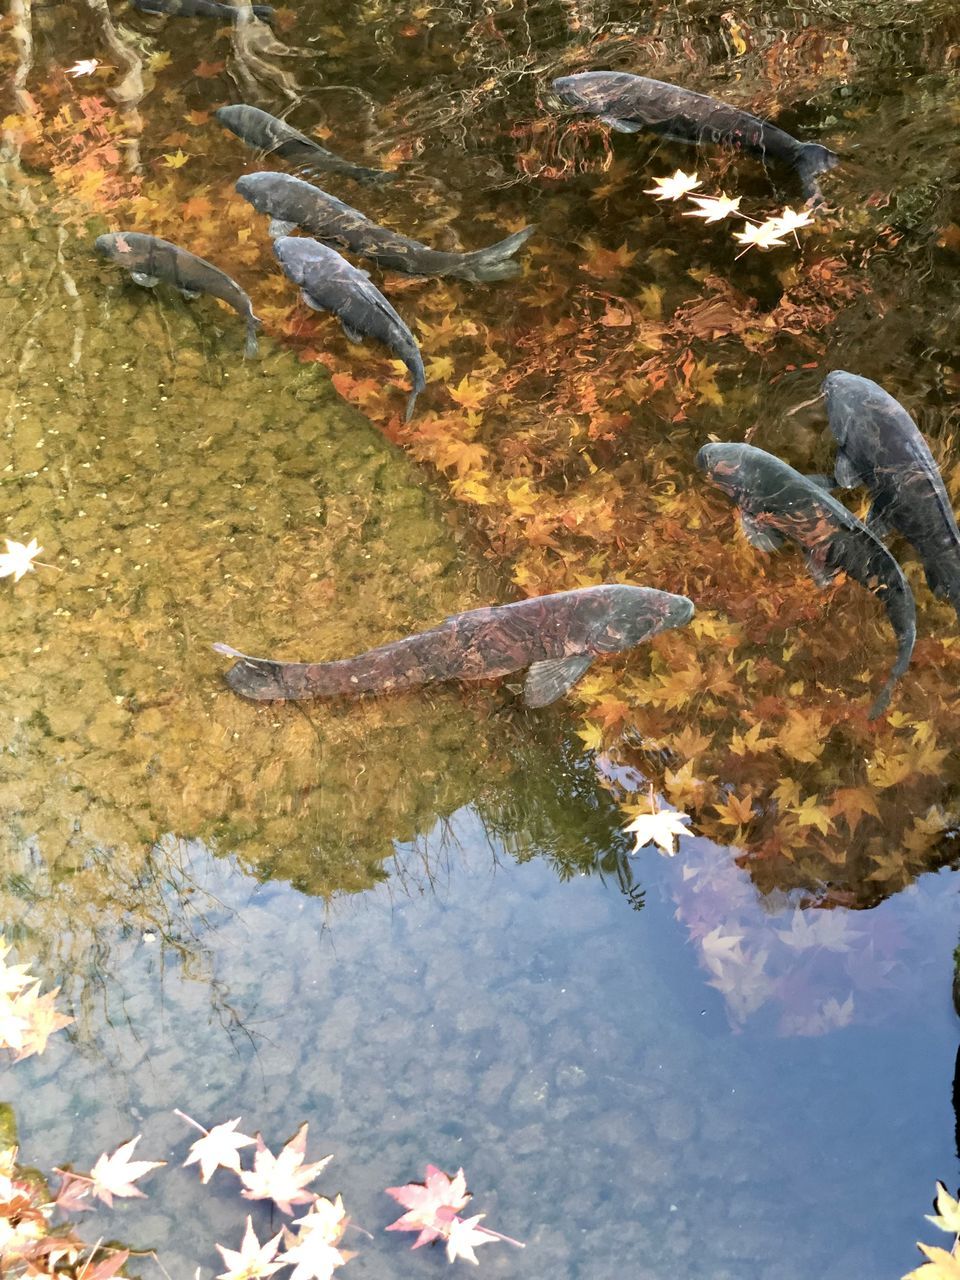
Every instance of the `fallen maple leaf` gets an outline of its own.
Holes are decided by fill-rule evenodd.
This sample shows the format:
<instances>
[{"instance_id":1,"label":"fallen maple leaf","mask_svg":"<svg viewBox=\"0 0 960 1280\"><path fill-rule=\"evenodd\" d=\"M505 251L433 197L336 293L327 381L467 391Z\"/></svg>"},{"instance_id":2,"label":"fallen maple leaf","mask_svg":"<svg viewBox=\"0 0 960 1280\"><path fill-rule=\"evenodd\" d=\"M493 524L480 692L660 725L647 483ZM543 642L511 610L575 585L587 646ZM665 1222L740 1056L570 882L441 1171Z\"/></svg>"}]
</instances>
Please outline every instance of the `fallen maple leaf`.
<instances>
[{"instance_id":1,"label":"fallen maple leaf","mask_svg":"<svg viewBox=\"0 0 960 1280\"><path fill-rule=\"evenodd\" d=\"M653 195L657 200L677 200L691 191L702 185L695 173L687 175L678 169L672 177L654 178L655 187L650 189L645 189L645 193Z\"/></svg>"},{"instance_id":2,"label":"fallen maple leaf","mask_svg":"<svg viewBox=\"0 0 960 1280\"><path fill-rule=\"evenodd\" d=\"M783 233L774 219L757 225L745 224L742 231L733 233L736 240L745 246L740 256L754 246L763 249L768 249L774 247L784 247L785 241L781 238Z\"/></svg>"},{"instance_id":3,"label":"fallen maple leaf","mask_svg":"<svg viewBox=\"0 0 960 1280\"><path fill-rule=\"evenodd\" d=\"M638 815L624 830L635 835L635 845L632 853L638 853L646 844L655 843L668 856L674 856L678 850L678 837L692 834L683 824L690 821L689 815L676 811L662 809L656 812Z\"/></svg>"},{"instance_id":4,"label":"fallen maple leaf","mask_svg":"<svg viewBox=\"0 0 960 1280\"><path fill-rule=\"evenodd\" d=\"M446 1233L450 1223L459 1210L465 1206L471 1197L467 1191L464 1172L461 1167L453 1179L435 1166L427 1164L424 1183L412 1182L399 1187L388 1187L385 1191L409 1211L385 1229L400 1231L418 1230L420 1234L411 1248L417 1248Z\"/></svg>"},{"instance_id":5,"label":"fallen maple leaf","mask_svg":"<svg viewBox=\"0 0 960 1280\"><path fill-rule=\"evenodd\" d=\"M55 1000L61 988L57 987L39 997L35 992L26 1014L28 1024L16 1060L19 1061L34 1054L42 1054L45 1050L49 1037L57 1031L73 1023L75 1018L59 1012L55 1007Z\"/></svg>"},{"instance_id":6,"label":"fallen maple leaf","mask_svg":"<svg viewBox=\"0 0 960 1280\"><path fill-rule=\"evenodd\" d=\"M227 1270L219 1275L218 1280L253 1280L271 1275L285 1264L281 1261L274 1261L282 1234L282 1230L262 1245L253 1229L251 1216L247 1215L246 1228L239 1251L229 1250L217 1242L216 1247L221 1254Z\"/></svg>"},{"instance_id":7,"label":"fallen maple leaf","mask_svg":"<svg viewBox=\"0 0 960 1280\"><path fill-rule=\"evenodd\" d=\"M164 154L162 158L165 164L172 169L178 169L186 164L191 157L185 153L178 146L178 150L174 153L168 154Z\"/></svg>"},{"instance_id":8,"label":"fallen maple leaf","mask_svg":"<svg viewBox=\"0 0 960 1280\"><path fill-rule=\"evenodd\" d=\"M99 60L95 58L78 61L66 70L65 74L74 78L82 76L86 76L94 73L99 65Z\"/></svg>"},{"instance_id":9,"label":"fallen maple leaf","mask_svg":"<svg viewBox=\"0 0 960 1280\"><path fill-rule=\"evenodd\" d=\"M769 223L776 226L780 235L796 231L797 228L809 225L814 219L814 213L810 210L804 210L796 211L789 207L785 207L782 213L770 219Z\"/></svg>"},{"instance_id":10,"label":"fallen maple leaf","mask_svg":"<svg viewBox=\"0 0 960 1280\"><path fill-rule=\"evenodd\" d=\"M0 578L12 575L17 583L27 572L36 571L33 561L43 548L38 545L36 538L32 538L28 545L9 539L5 539L7 551L0 554Z\"/></svg>"},{"instance_id":11,"label":"fallen maple leaf","mask_svg":"<svg viewBox=\"0 0 960 1280\"><path fill-rule=\"evenodd\" d=\"M201 60L193 70L193 74L199 78L212 78L216 76L225 69L225 61L209 62Z\"/></svg>"},{"instance_id":12,"label":"fallen maple leaf","mask_svg":"<svg viewBox=\"0 0 960 1280\"><path fill-rule=\"evenodd\" d=\"M739 207L742 197L732 199L721 192L720 197L690 197L692 203L697 205L698 209L685 211L682 216L702 218L708 223L716 222L739 212Z\"/></svg>"},{"instance_id":13,"label":"fallen maple leaf","mask_svg":"<svg viewBox=\"0 0 960 1280\"><path fill-rule=\"evenodd\" d=\"M334 1202L318 1196L309 1212L294 1223L300 1228L296 1236L287 1231L287 1250L281 1257L281 1263L295 1265L290 1280L329 1280L333 1270L347 1262L351 1256L335 1247L342 1237L347 1224L342 1198L339 1194Z\"/></svg>"},{"instance_id":14,"label":"fallen maple leaf","mask_svg":"<svg viewBox=\"0 0 960 1280\"><path fill-rule=\"evenodd\" d=\"M960 1202L949 1194L944 1184L938 1180L937 1184L937 1196L935 1201L936 1215L925 1215L926 1219L939 1228L952 1234L960 1235Z\"/></svg>"},{"instance_id":15,"label":"fallen maple leaf","mask_svg":"<svg viewBox=\"0 0 960 1280\"><path fill-rule=\"evenodd\" d=\"M478 1260L475 1255L474 1248L480 1245L493 1242L498 1237L476 1224L486 1215L479 1214L467 1219L454 1218L449 1228L446 1243L446 1250L449 1263L455 1261L458 1257L478 1265Z\"/></svg>"},{"instance_id":16,"label":"fallen maple leaf","mask_svg":"<svg viewBox=\"0 0 960 1280\"><path fill-rule=\"evenodd\" d=\"M241 1172L238 1152L239 1148L254 1144L255 1139L235 1131L240 1120L239 1116L233 1120L218 1125L191 1144L189 1157L183 1162L184 1167L199 1161L202 1183L206 1184L215 1170L220 1166L231 1170L239 1175Z\"/></svg>"},{"instance_id":17,"label":"fallen maple leaf","mask_svg":"<svg viewBox=\"0 0 960 1280\"><path fill-rule=\"evenodd\" d=\"M902 1280L960 1280L960 1259L955 1255L942 1248L934 1247L918 1242L917 1246L929 1261L904 1276Z\"/></svg>"},{"instance_id":18,"label":"fallen maple leaf","mask_svg":"<svg viewBox=\"0 0 960 1280\"><path fill-rule=\"evenodd\" d=\"M305 1191L306 1184L315 1179L332 1159L332 1155L312 1164L303 1165L308 1125L305 1121L294 1137L287 1143L276 1158L266 1147L259 1133L256 1138L257 1146L252 1170L239 1172L245 1188L241 1194L247 1199L272 1199L283 1213L292 1213L292 1205L313 1202L316 1198L316 1193Z\"/></svg>"},{"instance_id":19,"label":"fallen maple leaf","mask_svg":"<svg viewBox=\"0 0 960 1280\"><path fill-rule=\"evenodd\" d=\"M164 1165L166 1161L131 1161L130 1157L143 1134L138 1135L120 1146L109 1156L105 1153L101 1154L90 1173L92 1193L112 1208L113 1197L144 1197L145 1193L133 1186L134 1182L151 1170Z\"/></svg>"}]
</instances>

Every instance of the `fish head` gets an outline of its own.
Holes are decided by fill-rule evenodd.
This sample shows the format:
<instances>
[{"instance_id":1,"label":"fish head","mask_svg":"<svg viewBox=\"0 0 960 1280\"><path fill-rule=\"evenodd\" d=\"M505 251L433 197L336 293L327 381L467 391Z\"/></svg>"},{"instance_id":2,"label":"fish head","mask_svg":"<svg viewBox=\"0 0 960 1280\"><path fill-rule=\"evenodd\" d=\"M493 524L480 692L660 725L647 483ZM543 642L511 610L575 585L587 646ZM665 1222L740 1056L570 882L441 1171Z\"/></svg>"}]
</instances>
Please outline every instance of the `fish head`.
<instances>
[{"instance_id":1,"label":"fish head","mask_svg":"<svg viewBox=\"0 0 960 1280\"><path fill-rule=\"evenodd\" d=\"M277 183L277 179L285 176L269 172L260 172L242 175L236 182L235 187L236 192L250 202L257 211L263 213L271 213L272 196Z\"/></svg>"},{"instance_id":2,"label":"fish head","mask_svg":"<svg viewBox=\"0 0 960 1280\"><path fill-rule=\"evenodd\" d=\"M232 104L219 107L213 114L215 119L224 127L236 135L241 137L244 124L244 119L250 109L243 104Z\"/></svg>"},{"instance_id":3,"label":"fish head","mask_svg":"<svg viewBox=\"0 0 960 1280\"><path fill-rule=\"evenodd\" d=\"M658 632L685 625L693 616L695 605L686 597L651 588L622 584L607 584L601 588L604 609L591 638L590 648L595 652L620 652L632 648Z\"/></svg>"},{"instance_id":4,"label":"fish head","mask_svg":"<svg viewBox=\"0 0 960 1280\"><path fill-rule=\"evenodd\" d=\"M111 259L115 259L121 251L116 241L123 239L121 233L106 233L97 237L94 243L94 248L97 253L106 258Z\"/></svg>"},{"instance_id":5,"label":"fish head","mask_svg":"<svg viewBox=\"0 0 960 1280\"><path fill-rule=\"evenodd\" d=\"M748 487L748 473L751 461L749 452L750 446L736 443L712 442L701 447L696 458L696 464L713 484L735 499Z\"/></svg>"},{"instance_id":6,"label":"fish head","mask_svg":"<svg viewBox=\"0 0 960 1280\"><path fill-rule=\"evenodd\" d=\"M608 109L611 97L621 85L623 78L622 73L608 72L586 72L574 75L559 77L554 80L551 87L564 104L580 110L600 113Z\"/></svg>"}]
</instances>

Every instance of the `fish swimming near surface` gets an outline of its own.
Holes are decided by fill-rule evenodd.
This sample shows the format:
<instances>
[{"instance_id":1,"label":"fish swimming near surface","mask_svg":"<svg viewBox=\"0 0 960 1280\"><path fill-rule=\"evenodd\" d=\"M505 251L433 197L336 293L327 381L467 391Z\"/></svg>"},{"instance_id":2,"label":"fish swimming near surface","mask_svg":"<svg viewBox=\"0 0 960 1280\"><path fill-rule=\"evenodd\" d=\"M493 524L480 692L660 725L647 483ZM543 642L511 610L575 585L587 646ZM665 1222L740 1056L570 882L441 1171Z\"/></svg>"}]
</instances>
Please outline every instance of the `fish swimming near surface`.
<instances>
[{"instance_id":1,"label":"fish swimming near surface","mask_svg":"<svg viewBox=\"0 0 960 1280\"><path fill-rule=\"evenodd\" d=\"M360 182L380 182L394 180L397 175L391 171L367 168L353 164L321 146L318 142L299 132L283 121L256 107L245 104L237 104L218 108L214 114L216 119L249 146L264 153L274 155L298 165L310 174L326 171L348 177Z\"/></svg>"},{"instance_id":2,"label":"fish swimming near surface","mask_svg":"<svg viewBox=\"0 0 960 1280\"><path fill-rule=\"evenodd\" d=\"M251 299L232 278L209 262L169 242L151 235L133 232L115 232L99 236L94 243L96 251L128 271L134 282L144 287L152 287L161 281L172 285L189 299L205 294L221 299L237 311L247 321L246 357L255 357L258 351L257 330L261 323L253 312Z\"/></svg>"},{"instance_id":3,"label":"fish swimming near surface","mask_svg":"<svg viewBox=\"0 0 960 1280\"><path fill-rule=\"evenodd\" d=\"M453 616L435 628L373 649L351 659L316 663L286 663L248 657L221 643L213 649L239 660L225 675L230 688L252 700L269 700L354 697L420 687L431 683L454 680L487 680L527 669L523 698L529 707L544 707L561 697L580 679L597 656L627 651L660 631L685 625L693 617L694 605L688 598L655 589L621 584L603 584L475 610Z\"/></svg>"},{"instance_id":4,"label":"fish swimming near surface","mask_svg":"<svg viewBox=\"0 0 960 1280\"><path fill-rule=\"evenodd\" d=\"M460 278L476 282L499 280L519 275L520 267L512 257L533 233L534 227L528 227L487 248L465 253L439 251L376 224L360 212L313 185L290 175L274 172L261 172L243 176L236 182L236 190L260 212L271 216L270 235L286 235L296 227L337 248L347 250L375 262L378 266L415 275Z\"/></svg>"},{"instance_id":5,"label":"fish swimming near surface","mask_svg":"<svg viewBox=\"0 0 960 1280\"><path fill-rule=\"evenodd\" d=\"M826 490L778 458L749 444L711 443L700 448L696 465L739 506L744 533L753 546L769 553L789 540L802 549L810 575L819 586L826 586L841 571L874 593L884 606L898 641L898 654L885 685L868 714L871 720L882 713L889 703L896 680L908 669L916 637L915 606L912 592L897 561L873 533Z\"/></svg>"},{"instance_id":6,"label":"fish swimming near surface","mask_svg":"<svg viewBox=\"0 0 960 1280\"><path fill-rule=\"evenodd\" d=\"M822 385L830 427L838 446L835 474L838 485L849 488L865 486L874 498L865 523L879 538L895 529L915 548L923 564L927 583L937 598L947 598L960 616L960 530L937 465L917 425L901 404L874 381L840 370L829 373Z\"/></svg>"},{"instance_id":7,"label":"fish swimming near surface","mask_svg":"<svg viewBox=\"0 0 960 1280\"><path fill-rule=\"evenodd\" d=\"M134 8L141 12L158 16L213 17L223 20L233 21L239 12L238 7L213 0L130 0ZM251 9L257 18L269 22L275 17L275 11L270 5L254 4Z\"/></svg>"},{"instance_id":8,"label":"fish swimming near surface","mask_svg":"<svg viewBox=\"0 0 960 1280\"><path fill-rule=\"evenodd\" d=\"M411 376L412 390L408 399L405 420L410 421L417 396L426 386L424 366L417 342L406 324L365 272L355 267L334 250L312 239L295 237L279 237L274 242L274 251L286 276L301 288L301 299L314 310L331 312L338 317L348 340L359 343L367 336L374 337L393 351L405 364Z\"/></svg>"},{"instance_id":9,"label":"fish swimming near surface","mask_svg":"<svg viewBox=\"0 0 960 1280\"><path fill-rule=\"evenodd\" d=\"M745 111L711 97L671 84L628 73L597 70L554 79L552 87L565 104L596 116L616 130L626 132L648 131L666 138L697 144L704 142L716 143L766 159L770 157L797 170L807 198L822 200L816 176L833 168L839 159L836 153L817 143L802 143L785 131Z\"/></svg>"}]
</instances>

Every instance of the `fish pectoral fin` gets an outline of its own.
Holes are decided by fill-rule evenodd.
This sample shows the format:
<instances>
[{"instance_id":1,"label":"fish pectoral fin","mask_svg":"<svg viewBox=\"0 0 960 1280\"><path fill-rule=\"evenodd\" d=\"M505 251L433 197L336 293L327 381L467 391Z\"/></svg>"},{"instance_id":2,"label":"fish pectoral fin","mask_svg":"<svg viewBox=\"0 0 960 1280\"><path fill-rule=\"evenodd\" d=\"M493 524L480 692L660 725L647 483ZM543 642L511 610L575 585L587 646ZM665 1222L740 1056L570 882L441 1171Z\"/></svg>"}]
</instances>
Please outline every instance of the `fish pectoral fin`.
<instances>
[{"instance_id":1,"label":"fish pectoral fin","mask_svg":"<svg viewBox=\"0 0 960 1280\"><path fill-rule=\"evenodd\" d=\"M179 292L182 298L188 301L192 301L197 299L201 296L201 292L199 291L187 289L180 289Z\"/></svg>"},{"instance_id":2,"label":"fish pectoral fin","mask_svg":"<svg viewBox=\"0 0 960 1280\"><path fill-rule=\"evenodd\" d=\"M365 335L351 325L341 317L340 320L343 331L348 340L353 343L362 344L364 340Z\"/></svg>"},{"instance_id":3,"label":"fish pectoral fin","mask_svg":"<svg viewBox=\"0 0 960 1280\"><path fill-rule=\"evenodd\" d=\"M863 483L859 472L853 462L841 449L837 455L835 467L835 476L838 485L844 488L851 488L858 487Z\"/></svg>"},{"instance_id":4,"label":"fish pectoral fin","mask_svg":"<svg viewBox=\"0 0 960 1280\"><path fill-rule=\"evenodd\" d=\"M824 589L829 587L838 574L840 569L828 565L808 551L805 556L807 570L817 586Z\"/></svg>"},{"instance_id":5,"label":"fish pectoral fin","mask_svg":"<svg viewBox=\"0 0 960 1280\"><path fill-rule=\"evenodd\" d=\"M633 121L609 115L601 115L599 119L616 131L628 133L635 133L640 131L643 126Z\"/></svg>"},{"instance_id":6,"label":"fish pectoral fin","mask_svg":"<svg viewBox=\"0 0 960 1280\"><path fill-rule=\"evenodd\" d=\"M561 697L582 677L593 661L593 655L582 654L535 662L529 667L524 686L524 700L527 706L537 708L549 705Z\"/></svg>"},{"instance_id":7,"label":"fish pectoral fin","mask_svg":"<svg viewBox=\"0 0 960 1280\"><path fill-rule=\"evenodd\" d=\"M268 235L273 239L290 235L293 231L297 229L297 224L292 222L271 218L268 228Z\"/></svg>"},{"instance_id":8,"label":"fish pectoral fin","mask_svg":"<svg viewBox=\"0 0 960 1280\"><path fill-rule=\"evenodd\" d=\"M778 549L784 542L784 536L773 529L765 528L753 517L741 511L741 523L745 537L752 546L764 552L772 552Z\"/></svg>"},{"instance_id":9,"label":"fish pectoral fin","mask_svg":"<svg viewBox=\"0 0 960 1280\"><path fill-rule=\"evenodd\" d=\"M302 302L308 307L317 311L324 311L326 310L306 289L301 289L300 294Z\"/></svg>"},{"instance_id":10,"label":"fish pectoral fin","mask_svg":"<svg viewBox=\"0 0 960 1280\"><path fill-rule=\"evenodd\" d=\"M159 277L152 276L138 271L131 271L130 276L131 280L138 285L145 288L154 288L159 282Z\"/></svg>"}]
</instances>

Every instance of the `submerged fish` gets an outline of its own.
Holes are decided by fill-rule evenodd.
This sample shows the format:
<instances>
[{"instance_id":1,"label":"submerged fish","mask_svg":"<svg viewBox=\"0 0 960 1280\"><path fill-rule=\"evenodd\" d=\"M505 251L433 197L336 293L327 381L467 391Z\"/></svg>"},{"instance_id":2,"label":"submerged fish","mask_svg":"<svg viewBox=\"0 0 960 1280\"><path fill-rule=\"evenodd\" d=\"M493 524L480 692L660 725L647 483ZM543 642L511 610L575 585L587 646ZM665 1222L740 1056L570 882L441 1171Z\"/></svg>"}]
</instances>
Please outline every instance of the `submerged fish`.
<instances>
[{"instance_id":1,"label":"submerged fish","mask_svg":"<svg viewBox=\"0 0 960 1280\"><path fill-rule=\"evenodd\" d=\"M144 287L152 287L161 281L172 284L186 297L193 298L205 294L220 298L247 320L246 357L254 357L258 353L257 332L260 322L254 315L250 298L231 277L207 261L167 241L150 235L133 232L118 232L101 235L95 241L95 250L129 272L134 282Z\"/></svg>"},{"instance_id":2,"label":"submerged fish","mask_svg":"<svg viewBox=\"0 0 960 1280\"><path fill-rule=\"evenodd\" d=\"M234 20L239 12L237 6L221 3L216 0L131 0L133 7L142 12L153 15L193 17L214 17L224 20ZM265 21L271 21L275 15L274 9L267 5L255 4L251 6L255 17Z\"/></svg>"},{"instance_id":3,"label":"submerged fish","mask_svg":"<svg viewBox=\"0 0 960 1280\"><path fill-rule=\"evenodd\" d=\"M777 127L729 104L678 86L628 73L597 71L561 77L553 81L553 89L566 104L596 116L616 130L627 132L649 131L667 138L694 143L708 142L717 143L764 158L768 156L796 169L807 197L821 199L815 176L836 166L838 155L817 143L803 143Z\"/></svg>"},{"instance_id":4,"label":"submerged fish","mask_svg":"<svg viewBox=\"0 0 960 1280\"><path fill-rule=\"evenodd\" d=\"M960 530L937 465L918 427L900 403L873 381L844 371L833 371L822 382L830 427L838 445L836 483L848 488L864 485L874 497L866 523L879 537L894 528L910 542L921 558L929 587L939 598L947 597L960 617Z\"/></svg>"},{"instance_id":5,"label":"submerged fish","mask_svg":"<svg viewBox=\"0 0 960 1280\"><path fill-rule=\"evenodd\" d=\"M373 337L386 345L404 362L411 376L412 388L407 405L405 419L410 421L418 393L426 387L424 366L416 340L406 324L365 272L353 266L334 250L312 239L280 236L274 242L274 251L287 277L301 288L301 298L307 306L319 311L329 311L338 317L348 340L360 343L366 335Z\"/></svg>"},{"instance_id":6,"label":"submerged fish","mask_svg":"<svg viewBox=\"0 0 960 1280\"><path fill-rule=\"evenodd\" d=\"M296 226L326 242L374 261L381 267L416 275L457 277L476 282L498 280L518 275L521 267L511 258L534 231L533 227L526 228L487 248L465 253L439 251L376 224L361 213L315 186L292 176L274 172L261 172L243 176L236 182L236 190L260 212L271 216L271 235L285 235Z\"/></svg>"},{"instance_id":7,"label":"submerged fish","mask_svg":"<svg viewBox=\"0 0 960 1280\"><path fill-rule=\"evenodd\" d=\"M528 707L544 707L562 696L582 677L596 656L626 651L658 632L687 624L695 609L688 598L649 588L617 584L606 584L460 613L433 629L379 647L351 659L317 663L285 663L249 657L223 644L213 645L217 651L239 659L226 675L227 683L238 693L255 700L306 699L384 693L449 680L486 680L528 668L523 694Z\"/></svg>"},{"instance_id":8,"label":"submerged fish","mask_svg":"<svg viewBox=\"0 0 960 1280\"><path fill-rule=\"evenodd\" d=\"M826 586L841 570L874 593L883 604L898 640L898 654L885 685L869 713L872 720L888 706L894 685L909 665L916 637L914 597L899 565L884 545L831 494L775 456L748 444L712 443L700 448L696 465L739 506L744 533L753 546L764 551L774 551L787 539L802 548L810 574L818 585Z\"/></svg>"},{"instance_id":9,"label":"submerged fish","mask_svg":"<svg viewBox=\"0 0 960 1280\"><path fill-rule=\"evenodd\" d=\"M256 107L245 104L237 104L218 108L214 114L216 119L245 143L258 150L304 166L307 173L325 171L334 172L361 182L376 182L393 180L396 176L393 172L356 166L327 150L314 140L296 130L281 120Z\"/></svg>"}]
</instances>

